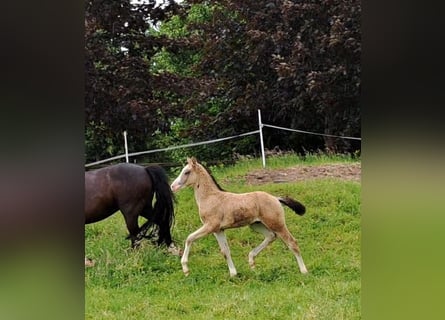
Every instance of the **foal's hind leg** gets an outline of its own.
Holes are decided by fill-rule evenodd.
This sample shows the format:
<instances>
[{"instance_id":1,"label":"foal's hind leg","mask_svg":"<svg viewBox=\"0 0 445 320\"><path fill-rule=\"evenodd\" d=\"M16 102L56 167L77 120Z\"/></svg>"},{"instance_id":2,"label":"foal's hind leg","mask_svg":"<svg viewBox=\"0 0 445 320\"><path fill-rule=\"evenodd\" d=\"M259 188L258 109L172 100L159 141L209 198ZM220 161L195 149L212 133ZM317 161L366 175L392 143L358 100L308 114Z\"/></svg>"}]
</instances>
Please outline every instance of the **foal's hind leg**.
<instances>
[{"instance_id":1,"label":"foal's hind leg","mask_svg":"<svg viewBox=\"0 0 445 320\"><path fill-rule=\"evenodd\" d=\"M306 273L308 272L302 258L299 247L295 239L290 233L288 229L284 226L281 230L276 232L279 237L283 240L288 247L294 254L297 260L299 267L301 273Z\"/></svg>"},{"instance_id":2,"label":"foal's hind leg","mask_svg":"<svg viewBox=\"0 0 445 320\"><path fill-rule=\"evenodd\" d=\"M236 276L237 272L232 259L231 256L230 251L225 234L223 231L219 231L214 233L220 247L221 251L227 262L229 269L230 276Z\"/></svg>"},{"instance_id":3,"label":"foal's hind leg","mask_svg":"<svg viewBox=\"0 0 445 320\"><path fill-rule=\"evenodd\" d=\"M276 238L276 234L270 230L263 224L259 222L250 225L251 229L264 235L266 237L265 238L262 243L251 251L249 253L248 258L249 264L251 268L255 268L255 262L254 260L257 255L268 245L273 242Z\"/></svg>"}]
</instances>

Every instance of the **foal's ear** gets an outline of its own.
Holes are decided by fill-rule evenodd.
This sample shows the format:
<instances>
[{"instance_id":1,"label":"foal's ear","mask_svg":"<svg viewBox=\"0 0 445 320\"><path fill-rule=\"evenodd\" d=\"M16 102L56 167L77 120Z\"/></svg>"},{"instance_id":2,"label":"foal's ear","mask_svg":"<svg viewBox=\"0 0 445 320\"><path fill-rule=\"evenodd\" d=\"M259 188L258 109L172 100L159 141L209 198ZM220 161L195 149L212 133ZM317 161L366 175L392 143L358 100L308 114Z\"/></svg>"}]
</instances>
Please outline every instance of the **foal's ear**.
<instances>
[{"instance_id":1,"label":"foal's ear","mask_svg":"<svg viewBox=\"0 0 445 320\"><path fill-rule=\"evenodd\" d=\"M197 161L195 157L190 157L192 158L187 158L188 165L189 164L193 166L196 165Z\"/></svg>"},{"instance_id":2,"label":"foal's ear","mask_svg":"<svg viewBox=\"0 0 445 320\"><path fill-rule=\"evenodd\" d=\"M187 163L190 165L196 165L197 161L195 157L191 157L191 158L188 157L187 159Z\"/></svg>"}]
</instances>

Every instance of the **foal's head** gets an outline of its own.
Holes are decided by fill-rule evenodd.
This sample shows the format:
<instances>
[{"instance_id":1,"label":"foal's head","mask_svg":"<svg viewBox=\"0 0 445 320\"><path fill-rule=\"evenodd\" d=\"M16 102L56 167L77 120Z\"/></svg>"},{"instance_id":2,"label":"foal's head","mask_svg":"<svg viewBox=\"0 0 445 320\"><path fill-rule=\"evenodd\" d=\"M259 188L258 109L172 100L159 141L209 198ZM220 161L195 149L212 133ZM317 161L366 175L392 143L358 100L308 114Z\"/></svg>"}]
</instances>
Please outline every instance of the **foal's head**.
<instances>
[{"instance_id":1,"label":"foal's head","mask_svg":"<svg viewBox=\"0 0 445 320\"><path fill-rule=\"evenodd\" d=\"M187 164L182 170L178 177L175 179L171 185L171 189L175 192L186 186L193 186L197 183L199 183L199 178L204 175L210 176L216 186L219 190L224 191L218 184L214 178L207 169L200 164L196 159L197 158L191 157L193 158L187 158Z\"/></svg>"},{"instance_id":2,"label":"foal's head","mask_svg":"<svg viewBox=\"0 0 445 320\"><path fill-rule=\"evenodd\" d=\"M201 168L197 167L200 166L197 161L194 157L191 158L187 158L187 164L182 170L178 177L175 179L171 185L171 189L175 192L184 187L188 186L192 186L197 182L199 173L198 172Z\"/></svg>"}]
</instances>

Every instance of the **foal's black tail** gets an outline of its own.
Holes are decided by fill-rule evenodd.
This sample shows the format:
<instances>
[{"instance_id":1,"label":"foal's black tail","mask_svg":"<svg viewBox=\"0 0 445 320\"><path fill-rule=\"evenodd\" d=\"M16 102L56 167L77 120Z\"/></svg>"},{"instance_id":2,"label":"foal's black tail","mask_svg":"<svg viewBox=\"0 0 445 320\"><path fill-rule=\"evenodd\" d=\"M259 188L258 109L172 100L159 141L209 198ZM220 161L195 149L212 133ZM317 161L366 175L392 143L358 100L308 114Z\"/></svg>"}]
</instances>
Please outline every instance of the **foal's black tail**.
<instances>
[{"instance_id":1,"label":"foal's black tail","mask_svg":"<svg viewBox=\"0 0 445 320\"><path fill-rule=\"evenodd\" d=\"M290 208L299 215L304 215L304 214L306 210L304 205L297 201L289 197L277 197L277 198L280 202L284 204Z\"/></svg>"},{"instance_id":2,"label":"foal's black tail","mask_svg":"<svg viewBox=\"0 0 445 320\"><path fill-rule=\"evenodd\" d=\"M147 172L151 178L156 199L154 206L153 217L153 222L159 226L158 245L165 243L168 247L172 242L171 231L174 220L174 195L171 190L168 178L163 168L155 165L146 167Z\"/></svg>"}]
</instances>

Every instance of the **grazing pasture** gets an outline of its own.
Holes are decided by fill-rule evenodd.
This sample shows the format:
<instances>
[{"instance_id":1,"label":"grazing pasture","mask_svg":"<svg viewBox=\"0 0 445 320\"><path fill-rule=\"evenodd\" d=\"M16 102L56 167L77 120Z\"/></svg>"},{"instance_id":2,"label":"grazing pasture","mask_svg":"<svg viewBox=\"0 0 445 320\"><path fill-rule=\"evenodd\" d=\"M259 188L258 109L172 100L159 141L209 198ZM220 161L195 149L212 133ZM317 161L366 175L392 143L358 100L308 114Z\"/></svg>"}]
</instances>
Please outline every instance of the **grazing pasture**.
<instances>
[{"instance_id":1,"label":"grazing pasture","mask_svg":"<svg viewBox=\"0 0 445 320\"><path fill-rule=\"evenodd\" d=\"M95 267L85 269L85 319L270 319L360 319L360 313L360 189L360 183L354 180L329 177L308 178L304 180L259 184L248 184L246 178L251 171L261 168L260 159L242 161L234 166L212 167L212 174L225 190L238 193L261 190L277 196L289 195L296 198L306 206L305 216L298 216L285 206L286 223L291 233L297 238L309 273L301 274L296 265L295 258L282 241L275 241L263 250L256 258L256 269L250 269L248 261L248 253L263 240L263 236L247 227L226 230L226 235L238 273L235 277L230 277L227 271L227 263L221 254L215 237L209 236L195 241L190 253L189 266L192 271L186 278L182 271L180 257L168 254L167 248L160 248L148 241L142 241L139 250L130 249L125 238L128 232L119 214L85 227L85 254L96 261ZM176 194L175 222L172 234L173 240L183 248L186 237L202 225L192 190L187 188ZM303 161L297 157L287 156L268 160L268 168L264 171L281 173L294 166L317 166L335 163L350 164L356 166L358 162L340 158L307 159ZM171 181L180 172L172 172Z\"/></svg>"}]
</instances>

